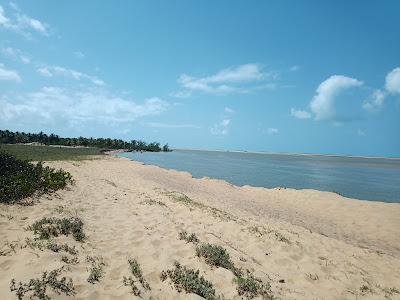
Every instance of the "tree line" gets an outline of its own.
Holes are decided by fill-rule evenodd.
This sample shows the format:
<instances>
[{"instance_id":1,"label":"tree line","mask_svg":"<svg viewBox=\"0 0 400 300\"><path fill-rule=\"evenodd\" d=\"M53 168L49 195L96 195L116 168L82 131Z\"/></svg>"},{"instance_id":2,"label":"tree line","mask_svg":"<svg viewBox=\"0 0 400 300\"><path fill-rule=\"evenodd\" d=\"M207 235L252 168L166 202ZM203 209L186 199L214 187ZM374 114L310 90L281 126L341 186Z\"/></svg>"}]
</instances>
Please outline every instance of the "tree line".
<instances>
[{"instance_id":1,"label":"tree line","mask_svg":"<svg viewBox=\"0 0 400 300\"><path fill-rule=\"evenodd\" d=\"M35 142L47 145L75 146L96 147L106 149L122 149L134 151L141 151L158 152L162 151L167 152L171 151L167 143L162 148L158 142L147 143L140 140L125 141L121 139L101 138L87 138L83 137L73 138L64 138L52 133L48 135L42 132L38 133L13 132L8 130L0 130L0 143L8 144L29 143Z\"/></svg>"}]
</instances>

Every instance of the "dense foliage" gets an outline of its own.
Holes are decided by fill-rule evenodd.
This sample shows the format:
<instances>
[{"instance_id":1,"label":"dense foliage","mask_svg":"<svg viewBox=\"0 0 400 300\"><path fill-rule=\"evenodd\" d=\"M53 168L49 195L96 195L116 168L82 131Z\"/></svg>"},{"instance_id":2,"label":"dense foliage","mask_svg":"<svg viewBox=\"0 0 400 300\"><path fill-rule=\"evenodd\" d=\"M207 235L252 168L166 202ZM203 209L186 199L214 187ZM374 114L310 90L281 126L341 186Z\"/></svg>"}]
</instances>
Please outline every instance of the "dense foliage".
<instances>
[{"instance_id":1,"label":"dense foliage","mask_svg":"<svg viewBox=\"0 0 400 300\"><path fill-rule=\"evenodd\" d=\"M8 154L0 153L0 203L13 203L27 197L31 196L36 192L49 193L64 188L67 184L72 182L72 178L71 174L62 170L56 170L52 168L43 166L41 162L37 163L36 165L28 162L19 160Z\"/></svg>"},{"instance_id":2,"label":"dense foliage","mask_svg":"<svg viewBox=\"0 0 400 300\"><path fill-rule=\"evenodd\" d=\"M155 142L149 143L138 140L133 140L128 142L121 139L99 138L87 138L83 137L75 138L62 138L55 134L48 135L42 132L37 134L31 133L4 131L0 129L0 143L8 144L25 143L30 143L34 142L49 145L75 146L94 147L109 149L123 149L139 151L148 151L153 152L166 151L166 152L170 151L168 144L164 145L161 149L160 143Z\"/></svg>"}]
</instances>

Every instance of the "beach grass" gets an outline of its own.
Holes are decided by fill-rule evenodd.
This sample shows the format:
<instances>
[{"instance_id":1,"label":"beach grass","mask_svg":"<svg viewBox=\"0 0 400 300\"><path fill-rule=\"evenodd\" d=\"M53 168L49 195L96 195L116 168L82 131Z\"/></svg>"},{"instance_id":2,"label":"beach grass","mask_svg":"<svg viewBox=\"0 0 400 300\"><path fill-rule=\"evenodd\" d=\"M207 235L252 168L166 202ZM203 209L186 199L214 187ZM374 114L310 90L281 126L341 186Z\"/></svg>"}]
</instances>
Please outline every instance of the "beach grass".
<instances>
[{"instance_id":1,"label":"beach grass","mask_svg":"<svg viewBox=\"0 0 400 300\"><path fill-rule=\"evenodd\" d=\"M92 159L96 157L94 156L105 155L100 148L88 148L49 146L24 145L18 144L0 144L0 152L4 152L12 155L16 157L17 159L33 161L47 161L70 160L79 160Z\"/></svg>"}]
</instances>

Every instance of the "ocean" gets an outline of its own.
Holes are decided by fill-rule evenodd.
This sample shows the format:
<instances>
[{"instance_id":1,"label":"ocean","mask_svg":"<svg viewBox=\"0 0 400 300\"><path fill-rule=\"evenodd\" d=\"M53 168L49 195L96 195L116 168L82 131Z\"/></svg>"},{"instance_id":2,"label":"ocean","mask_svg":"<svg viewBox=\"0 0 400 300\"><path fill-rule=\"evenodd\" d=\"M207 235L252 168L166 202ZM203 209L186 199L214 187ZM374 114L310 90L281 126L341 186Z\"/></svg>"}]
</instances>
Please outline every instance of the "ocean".
<instances>
[{"instance_id":1,"label":"ocean","mask_svg":"<svg viewBox=\"0 0 400 300\"><path fill-rule=\"evenodd\" d=\"M264 154L244 152L234 152L187 150L174 150L173 152L143 153L133 152L123 153L119 155L125 157L148 164L164 168L190 172L196 178L207 177L221 179L239 186L247 185L266 188L283 187L298 189L311 189L335 192L347 197L365 200L400 203L400 160L376 158L317 156L290 155L284 154Z\"/></svg>"}]
</instances>

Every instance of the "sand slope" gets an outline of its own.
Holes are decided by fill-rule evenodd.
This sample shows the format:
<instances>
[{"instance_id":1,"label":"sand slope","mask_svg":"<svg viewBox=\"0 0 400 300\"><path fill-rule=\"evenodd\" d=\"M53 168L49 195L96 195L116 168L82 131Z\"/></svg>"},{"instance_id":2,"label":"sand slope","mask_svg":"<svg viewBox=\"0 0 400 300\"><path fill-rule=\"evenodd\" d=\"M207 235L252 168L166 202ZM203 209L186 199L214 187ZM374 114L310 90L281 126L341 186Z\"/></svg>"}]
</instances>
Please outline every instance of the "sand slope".
<instances>
[{"instance_id":1,"label":"sand slope","mask_svg":"<svg viewBox=\"0 0 400 300\"><path fill-rule=\"evenodd\" d=\"M11 278L24 281L38 276L42 271L54 269L64 264L60 261L62 254L24 247L26 237L33 237L32 232L23 229L44 216L79 215L84 221L88 239L82 245L69 237L57 238L57 241L77 245L79 261L64 275L73 278L77 293L75 299L131 299L135 298L122 283L122 278L129 275L128 258L135 257L142 267L144 276L151 286L151 292L143 291L142 299L197 299L196 295L177 292L168 281L160 281L160 271L171 268L174 261L199 270L204 277L213 283L218 295L222 295L227 299L239 299L231 271L220 268L212 268L195 255L195 245L178 239L178 231L183 230L196 233L201 241L218 244L226 248L237 266L249 270L265 282L270 282L274 296L279 299L386 299L400 299L400 258L400 205L351 200L334 194L308 190L300 191L285 189L240 188L218 180L194 179L187 173L173 171L116 158L109 157L105 159L79 162L53 162L48 165L62 168L72 173L76 181L75 185L50 196L43 196L38 204L32 207L0 205L0 299L14 299L15 295L8 290ZM85 259L86 255L102 256L106 263L104 278L96 285L87 282L89 264ZM191 198L190 202L177 201L184 194ZM54 299L72 299L65 296L52 295Z\"/></svg>"}]
</instances>

